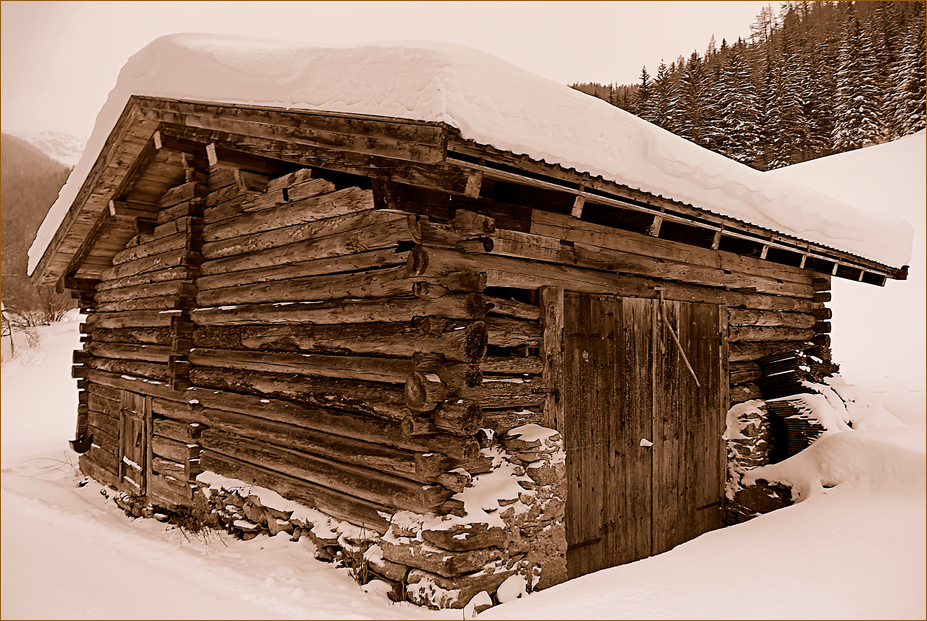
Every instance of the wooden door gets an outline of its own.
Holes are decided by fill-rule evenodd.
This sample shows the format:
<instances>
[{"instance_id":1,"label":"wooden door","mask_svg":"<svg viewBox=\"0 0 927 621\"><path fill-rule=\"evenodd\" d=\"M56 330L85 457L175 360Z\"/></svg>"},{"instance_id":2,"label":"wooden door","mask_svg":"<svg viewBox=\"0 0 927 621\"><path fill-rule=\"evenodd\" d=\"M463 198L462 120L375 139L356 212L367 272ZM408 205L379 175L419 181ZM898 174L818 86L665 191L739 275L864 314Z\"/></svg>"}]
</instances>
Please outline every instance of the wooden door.
<instances>
[{"instance_id":1,"label":"wooden door","mask_svg":"<svg viewBox=\"0 0 927 621\"><path fill-rule=\"evenodd\" d=\"M150 461L149 453L151 430L151 398L146 396L126 391L122 391L118 443L119 449L119 488L135 495L147 495L148 472Z\"/></svg>"},{"instance_id":2,"label":"wooden door","mask_svg":"<svg viewBox=\"0 0 927 621\"><path fill-rule=\"evenodd\" d=\"M721 437L724 417L721 381L723 369L720 307L713 305L565 293L563 313L563 433L567 456L568 496L566 515L568 572L573 577L656 554L721 525L720 501L723 490L724 466ZM683 359L680 345L700 382L697 386ZM660 312L664 314L681 342L678 347Z\"/></svg>"}]
</instances>

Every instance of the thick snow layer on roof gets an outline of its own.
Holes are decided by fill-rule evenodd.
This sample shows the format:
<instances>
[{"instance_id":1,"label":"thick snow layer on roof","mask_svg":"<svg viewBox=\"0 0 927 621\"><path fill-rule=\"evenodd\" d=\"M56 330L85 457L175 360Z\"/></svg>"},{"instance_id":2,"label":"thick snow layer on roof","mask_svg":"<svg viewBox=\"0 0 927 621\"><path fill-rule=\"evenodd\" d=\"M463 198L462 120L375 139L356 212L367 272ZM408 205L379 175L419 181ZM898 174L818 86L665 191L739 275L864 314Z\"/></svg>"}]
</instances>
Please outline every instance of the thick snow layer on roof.
<instances>
[{"instance_id":1,"label":"thick snow layer on roof","mask_svg":"<svg viewBox=\"0 0 927 621\"><path fill-rule=\"evenodd\" d=\"M897 267L909 261L912 229L904 220L856 208L806 188L773 178L693 144L600 100L538 76L485 53L446 43L385 43L353 46L323 47L210 34L177 34L159 38L129 58L99 115L87 148L42 226L30 251L29 272L33 271L131 95L357 113L444 122L459 129L464 138L603 178Z\"/></svg>"}]
</instances>

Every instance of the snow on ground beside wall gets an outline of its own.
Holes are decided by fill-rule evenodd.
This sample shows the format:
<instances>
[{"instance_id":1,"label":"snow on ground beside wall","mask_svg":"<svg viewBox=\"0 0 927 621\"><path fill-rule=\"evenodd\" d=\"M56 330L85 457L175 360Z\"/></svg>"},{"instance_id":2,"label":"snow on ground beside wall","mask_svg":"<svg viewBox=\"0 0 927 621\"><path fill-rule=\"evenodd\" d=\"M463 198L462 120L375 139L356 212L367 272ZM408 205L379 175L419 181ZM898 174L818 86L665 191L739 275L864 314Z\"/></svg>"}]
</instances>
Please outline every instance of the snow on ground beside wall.
<instances>
[{"instance_id":1,"label":"snow on ground beside wall","mask_svg":"<svg viewBox=\"0 0 927 621\"><path fill-rule=\"evenodd\" d=\"M2 345L2 390L0 395L0 459L3 468L28 456L29 451L39 454L61 448L61 441L73 439L76 424L77 394L74 380L70 380L70 368L73 352L80 347L77 316L73 310L67 317L68 321L24 331L15 331L15 346L12 358L9 338L4 338ZM70 411L70 416L56 414Z\"/></svg>"},{"instance_id":2,"label":"snow on ground beside wall","mask_svg":"<svg viewBox=\"0 0 927 621\"><path fill-rule=\"evenodd\" d=\"M92 481L80 488L75 456L66 446L74 431L76 389L69 372L71 350L79 341L76 321L38 329L42 349L3 365L2 530L2 596L0 615L4 618L130 619L135 618L293 618L460 619L461 611L434 611L390 603L382 596L364 593L343 570L313 559L308 542L290 542L286 535L244 542L212 533L207 542L151 519L131 520L101 493L104 488ZM480 618L925 618L925 566L925 427L906 427L834 433L801 454L766 473L800 485L808 500L738 526L711 532L662 555L586 576L481 613Z\"/></svg>"},{"instance_id":3,"label":"snow on ground beside wall","mask_svg":"<svg viewBox=\"0 0 927 621\"><path fill-rule=\"evenodd\" d=\"M443 122L459 129L464 138L595 175L805 239L862 255L898 268L909 260L911 225L886 214L860 210L810 189L771 177L691 143L607 103L531 73L485 53L452 44L412 42L322 48L299 44L208 34L176 34L158 38L128 60L98 117L84 154L46 218L29 253L29 273L33 271L82 184L130 96L137 95L377 115Z\"/></svg>"}]
</instances>

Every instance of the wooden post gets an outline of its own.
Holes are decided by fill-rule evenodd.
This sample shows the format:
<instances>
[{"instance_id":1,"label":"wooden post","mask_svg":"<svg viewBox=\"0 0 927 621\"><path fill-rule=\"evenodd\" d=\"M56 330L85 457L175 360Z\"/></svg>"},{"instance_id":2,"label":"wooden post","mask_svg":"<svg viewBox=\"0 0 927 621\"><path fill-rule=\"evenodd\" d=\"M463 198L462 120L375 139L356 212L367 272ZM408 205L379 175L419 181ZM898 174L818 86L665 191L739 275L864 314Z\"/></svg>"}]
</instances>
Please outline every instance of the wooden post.
<instances>
[{"instance_id":1,"label":"wooden post","mask_svg":"<svg viewBox=\"0 0 927 621\"><path fill-rule=\"evenodd\" d=\"M546 395L543 407L543 425L563 433L563 415L564 405L561 400L561 390L563 375L563 337L564 315L564 289L556 287L541 287L540 292L541 318L543 331L542 354L543 367L542 372L543 384Z\"/></svg>"}]
</instances>

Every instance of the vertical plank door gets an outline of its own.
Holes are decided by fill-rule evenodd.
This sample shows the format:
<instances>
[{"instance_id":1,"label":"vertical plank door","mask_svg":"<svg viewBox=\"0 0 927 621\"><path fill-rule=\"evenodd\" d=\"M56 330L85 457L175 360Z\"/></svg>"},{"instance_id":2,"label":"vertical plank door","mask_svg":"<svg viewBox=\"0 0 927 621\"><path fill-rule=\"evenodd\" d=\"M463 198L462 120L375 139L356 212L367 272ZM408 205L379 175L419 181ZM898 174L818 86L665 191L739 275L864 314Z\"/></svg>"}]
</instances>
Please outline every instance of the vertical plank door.
<instances>
[{"instance_id":1,"label":"vertical plank door","mask_svg":"<svg viewBox=\"0 0 927 621\"><path fill-rule=\"evenodd\" d=\"M721 524L720 504L724 470L721 435L725 413L723 409L720 311L717 305L685 303L565 292L563 310L562 429L567 457L568 497L566 512L567 562L570 578L660 553ZM682 358L681 348L699 380L698 386ZM669 328L680 338L678 347Z\"/></svg>"},{"instance_id":2,"label":"vertical plank door","mask_svg":"<svg viewBox=\"0 0 927 621\"><path fill-rule=\"evenodd\" d=\"M151 401L149 397L123 390L121 400L118 446L119 444L119 488L135 495L147 495L147 490L151 418Z\"/></svg>"}]
</instances>

